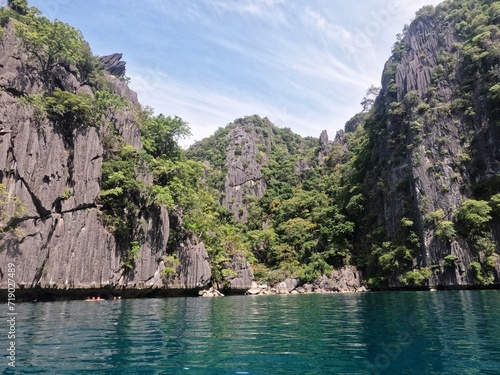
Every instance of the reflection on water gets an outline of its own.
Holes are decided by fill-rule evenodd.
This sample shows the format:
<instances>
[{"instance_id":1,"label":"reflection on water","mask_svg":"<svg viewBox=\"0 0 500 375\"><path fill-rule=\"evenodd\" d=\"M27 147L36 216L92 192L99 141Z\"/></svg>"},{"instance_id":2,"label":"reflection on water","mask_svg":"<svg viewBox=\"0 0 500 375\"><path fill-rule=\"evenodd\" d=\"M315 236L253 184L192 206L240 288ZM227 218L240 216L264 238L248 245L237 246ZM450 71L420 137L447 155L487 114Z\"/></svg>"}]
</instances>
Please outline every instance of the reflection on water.
<instances>
[{"instance_id":1,"label":"reflection on water","mask_svg":"<svg viewBox=\"0 0 500 375\"><path fill-rule=\"evenodd\" d=\"M81 301L21 304L18 309L17 340L17 374L47 373L68 374L142 374L355 374L380 373L415 374L495 374L500 368L500 291L455 291L451 292L397 292L385 293L306 295L208 298L181 298L113 301L90 303Z\"/></svg>"}]
</instances>

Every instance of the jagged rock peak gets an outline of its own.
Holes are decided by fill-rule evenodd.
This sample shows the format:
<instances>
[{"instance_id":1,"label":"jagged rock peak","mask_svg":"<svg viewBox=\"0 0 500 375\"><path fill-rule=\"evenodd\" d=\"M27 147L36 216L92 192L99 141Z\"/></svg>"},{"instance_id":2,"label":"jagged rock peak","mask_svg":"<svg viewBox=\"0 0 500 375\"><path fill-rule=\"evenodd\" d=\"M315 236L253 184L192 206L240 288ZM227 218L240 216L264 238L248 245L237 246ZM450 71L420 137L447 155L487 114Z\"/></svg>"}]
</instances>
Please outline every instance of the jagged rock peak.
<instances>
[{"instance_id":1,"label":"jagged rock peak","mask_svg":"<svg viewBox=\"0 0 500 375\"><path fill-rule=\"evenodd\" d=\"M115 53L113 54L99 57L100 62L104 65L104 69L114 76L120 77L124 77L126 71L125 67L126 63L125 61L121 61L123 54L119 53Z\"/></svg>"},{"instance_id":2,"label":"jagged rock peak","mask_svg":"<svg viewBox=\"0 0 500 375\"><path fill-rule=\"evenodd\" d=\"M343 144L345 143L345 134L344 130L340 129L342 130L338 130L335 137L334 143L338 143Z\"/></svg>"},{"instance_id":3,"label":"jagged rock peak","mask_svg":"<svg viewBox=\"0 0 500 375\"><path fill-rule=\"evenodd\" d=\"M342 129L337 131L333 144L337 144L341 146L342 153L344 154L348 152L348 146L346 136L346 132Z\"/></svg>"},{"instance_id":4,"label":"jagged rock peak","mask_svg":"<svg viewBox=\"0 0 500 375\"><path fill-rule=\"evenodd\" d=\"M325 147L328 145L329 141L329 139L328 134L326 130L323 130L321 133L319 140L319 142L320 146Z\"/></svg>"},{"instance_id":5,"label":"jagged rock peak","mask_svg":"<svg viewBox=\"0 0 500 375\"><path fill-rule=\"evenodd\" d=\"M323 130L320 135L319 142L320 150L318 154L318 165L322 165L324 164L330 150L332 146L332 142L330 141L329 140L328 134L326 130Z\"/></svg>"}]
</instances>

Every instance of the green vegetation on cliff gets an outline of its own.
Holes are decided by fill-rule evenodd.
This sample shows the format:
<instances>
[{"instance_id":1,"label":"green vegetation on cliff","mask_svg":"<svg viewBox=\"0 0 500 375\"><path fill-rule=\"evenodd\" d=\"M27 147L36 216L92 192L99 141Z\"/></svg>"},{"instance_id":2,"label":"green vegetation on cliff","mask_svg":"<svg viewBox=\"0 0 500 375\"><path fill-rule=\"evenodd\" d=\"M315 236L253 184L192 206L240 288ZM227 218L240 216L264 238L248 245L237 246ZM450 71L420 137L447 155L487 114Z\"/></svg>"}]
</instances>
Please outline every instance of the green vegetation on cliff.
<instances>
[{"instance_id":1,"label":"green vegetation on cliff","mask_svg":"<svg viewBox=\"0 0 500 375\"><path fill-rule=\"evenodd\" d=\"M494 149L485 147L485 143L498 138L498 98L495 93L498 82L500 59L500 44L498 4L491 1L458 0L444 2L436 7L425 7L418 13L415 21L404 30L411 38L403 35L393 48L393 54L384 72L384 87L373 108L363 125L367 146L360 170L367 171L362 180L364 194L367 198L363 220L354 222L362 231L356 240L358 264L366 270L373 285L412 284L408 277L425 282L429 277L428 270L433 268L435 278L447 277L442 268L445 263L442 253L457 256L451 252L458 248L469 248L475 260L473 271L477 282L483 284L493 281L493 265L497 260L493 236L498 227L489 215L490 209L488 201L498 192L497 178L499 171L490 164L496 153ZM424 71L428 68L430 79L407 72L410 60ZM416 272L426 277L415 279ZM481 185L483 195L477 194ZM465 239L467 244L455 241ZM485 174L489 164L490 172ZM486 200L475 201L478 197Z\"/></svg>"},{"instance_id":2,"label":"green vegetation on cliff","mask_svg":"<svg viewBox=\"0 0 500 375\"><path fill-rule=\"evenodd\" d=\"M90 48L83 38L80 32L66 23L56 20L52 22L45 17L41 16L41 12L35 7L28 7L27 2L20 0L9 1L9 6L0 8L0 37L3 33L3 29L9 22L13 23L17 34L22 40L23 46L30 55L31 60L40 67L46 90L50 93L58 87L55 68L59 66L65 66L78 72L82 82L96 80L95 74L99 74L98 60L91 52Z\"/></svg>"},{"instance_id":3,"label":"green vegetation on cliff","mask_svg":"<svg viewBox=\"0 0 500 375\"><path fill-rule=\"evenodd\" d=\"M375 101L365 98L362 103L364 110L347 123L345 141L332 145L322 154L317 140L302 141L283 129L269 128L262 119L253 117L238 120L192 147L187 155L210 164L206 179L209 185L221 192L224 205L225 177L231 174L227 150L242 151L231 143L232 128L252 122L264 135L257 134L255 141L264 153L258 162L267 187L262 197L248 196L245 202L248 218L242 222L229 224L239 227L243 243L251 253L257 277L272 279L291 275L309 281L335 267L350 263L364 269L372 287L422 286L451 278L451 283L461 283L451 273L450 264L466 262L452 251L469 251L474 260L469 267L472 282L483 284L493 282L498 268L498 216L497 203L499 169L490 160L495 158L498 139L499 77L500 56L499 7L495 1L456 0L420 9L412 25L406 26L393 47L393 54L384 70L383 88ZM410 62L419 65L426 75L414 76L407 71ZM481 147L487 141L492 147Z\"/></svg>"},{"instance_id":4,"label":"green vegetation on cliff","mask_svg":"<svg viewBox=\"0 0 500 375\"><path fill-rule=\"evenodd\" d=\"M96 204L108 229L115 235L124 250L123 266L131 271L146 236L147 211L159 206L168 208L182 223L182 228L172 228L165 261L165 275L174 276L178 261L175 247L187 236L203 241L209 253L214 283L223 284L235 276L230 261L246 258L258 279L273 282L292 277L308 282L347 264L362 269L372 287L423 287L427 285L484 284L498 283L500 235L500 26L500 5L492 0L448 0L436 7L422 7L414 21L399 35L383 74L381 90L371 87L361 103L364 109L350 120L332 143L324 132L320 138L304 138L257 115L240 118L184 151L177 142L189 134L189 126L182 118L153 114L152 110L130 102L113 92L100 64L78 31L59 21L51 22L21 0L14 0L0 10L0 31L12 24L30 57L30 63L40 68L42 94L15 93L24 105L33 107L37 121L51 120L69 143L77 130L91 126L98 130L103 143L101 191ZM10 228L21 213L16 200L13 209L7 209L7 194L0 188L2 232ZM141 130L134 147L126 142L123 133L111 119L126 116ZM87 92L76 92L62 86L57 78L62 70L74 72ZM68 199L72 193L69 185L61 199Z\"/></svg>"},{"instance_id":5,"label":"green vegetation on cliff","mask_svg":"<svg viewBox=\"0 0 500 375\"><path fill-rule=\"evenodd\" d=\"M266 189L262 197L248 196L242 201L248 208L248 220L238 223L235 216L227 221L226 226L237 228L238 235L231 238L235 243L233 247L238 249L252 261L257 278L273 281L287 276L298 277L305 281L312 281L317 277L349 262L352 255L354 224L348 217L357 215L362 208L363 198L357 191L355 186L342 184L354 174L352 167L355 158L342 152L340 144L320 144L319 140L311 138L303 139L289 130L277 128L268 121L257 116L252 116L237 120L223 129L219 129L214 135L193 146L188 152L189 156L201 161L206 160L210 163L207 180L213 188L218 189L224 194L224 180L229 170L227 154L220 152L221 148L211 145L224 145L236 148L235 155L245 161L250 148L237 149L229 138L233 129L241 128L243 133L252 134L251 143L255 143L259 151L255 161L266 183ZM347 143L354 151L359 145L359 132L347 135Z\"/></svg>"}]
</instances>

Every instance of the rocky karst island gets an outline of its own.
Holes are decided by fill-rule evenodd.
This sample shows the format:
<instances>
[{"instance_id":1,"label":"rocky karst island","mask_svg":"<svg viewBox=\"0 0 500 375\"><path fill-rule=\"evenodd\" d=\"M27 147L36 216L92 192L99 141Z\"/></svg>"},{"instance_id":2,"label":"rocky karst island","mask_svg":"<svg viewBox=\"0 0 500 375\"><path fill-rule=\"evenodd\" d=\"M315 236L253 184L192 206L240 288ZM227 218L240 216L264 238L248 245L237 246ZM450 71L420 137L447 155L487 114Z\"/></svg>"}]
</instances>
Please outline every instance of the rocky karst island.
<instances>
[{"instance_id":1,"label":"rocky karst island","mask_svg":"<svg viewBox=\"0 0 500 375\"><path fill-rule=\"evenodd\" d=\"M318 138L304 137L272 124L263 114L241 117L185 150L178 145L179 139L190 132L186 119L155 113L138 102L136 93L129 88L122 55L96 56L77 30L61 21L49 21L24 1L10 1L0 11L0 289L8 291L7 263L16 264L17 298L28 300L83 298L89 295L134 297L236 293L335 291L479 288L500 286L500 2L481 0L446 0L437 7L423 7L395 43L381 75L381 88L371 88L363 101L365 107L334 134L323 131Z\"/></svg>"}]
</instances>

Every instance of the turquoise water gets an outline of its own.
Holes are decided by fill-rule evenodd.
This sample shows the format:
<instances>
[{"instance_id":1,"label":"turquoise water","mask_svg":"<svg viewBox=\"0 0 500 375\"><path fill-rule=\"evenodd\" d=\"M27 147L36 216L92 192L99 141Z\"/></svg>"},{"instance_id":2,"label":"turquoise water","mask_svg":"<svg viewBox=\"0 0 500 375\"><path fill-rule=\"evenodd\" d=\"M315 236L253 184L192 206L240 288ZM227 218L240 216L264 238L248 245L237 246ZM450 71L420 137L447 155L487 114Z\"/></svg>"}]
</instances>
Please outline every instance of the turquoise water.
<instances>
[{"instance_id":1,"label":"turquoise water","mask_svg":"<svg viewBox=\"0 0 500 375\"><path fill-rule=\"evenodd\" d=\"M89 303L82 301L19 304L16 329L16 371L6 370L2 373L35 374L249 374L481 374L500 374L500 291L444 291L440 292L389 292L385 293L263 296L241 296L218 298L179 298L110 301ZM2 342L7 343L6 334L2 333Z\"/></svg>"}]
</instances>

